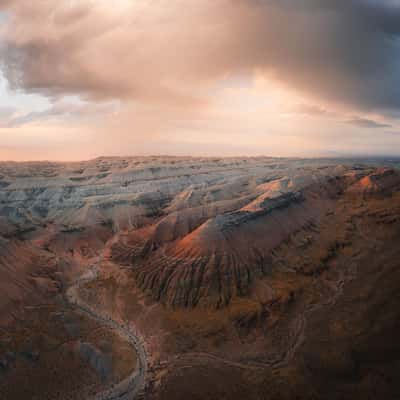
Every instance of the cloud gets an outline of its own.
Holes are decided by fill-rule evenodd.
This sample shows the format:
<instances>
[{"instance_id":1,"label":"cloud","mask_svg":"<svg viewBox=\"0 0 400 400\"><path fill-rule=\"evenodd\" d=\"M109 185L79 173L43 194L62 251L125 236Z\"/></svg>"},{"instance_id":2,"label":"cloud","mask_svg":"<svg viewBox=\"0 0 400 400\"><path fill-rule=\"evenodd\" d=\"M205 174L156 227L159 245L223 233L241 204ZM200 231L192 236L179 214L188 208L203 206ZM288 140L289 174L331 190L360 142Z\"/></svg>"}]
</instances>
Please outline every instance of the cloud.
<instances>
[{"instance_id":1,"label":"cloud","mask_svg":"<svg viewBox=\"0 0 400 400\"><path fill-rule=\"evenodd\" d=\"M14 128L23 126L28 124L39 123L56 120L65 122L69 120L72 121L81 121L82 119L89 118L101 115L103 117L113 113L118 109L118 105L114 102L98 103L93 104L79 101L60 100L54 102L49 108L39 111L34 111L23 113L18 113L16 108L8 107L0 108L0 128Z\"/></svg>"},{"instance_id":2,"label":"cloud","mask_svg":"<svg viewBox=\"0 0 400 400\"><path fill-rule=\"evenodd\" d=\"M228 75L250 74L256 70L320 101L351 107L356 110L394 113L400 110L400 24L400 6L394 1L352 0L219 0L165 0L133 2L118 0L114 2L84 0L77 2L62 0L15 0L3 2L1 7L9 12L7 23L1 34L3 69L13 87L54 96L69 94L80 94L94 100L116 98L152 103L173 103L185 107L204 106L209 92L218 81Z\"/></svg>"},{"instance_id":3,"label":"cloud","mask_svg":"<svg viewBox=\"0 0 400 400\"><path fill-rule=\"evenodd\" d=\"M16 110L14 107L7 107L9 106L4 107L0 106L0 121L4 119L9 118L14 114L15 114Z\"/></svg>"},{"instance_id":4,"label":"cloud","mask_svg":"<svg viewBox=\"0 0 400 400\"><path fill-rule=\"evenodd\" d=\"M385 135L389 135L400 136L400 131L387 131L386 130Z\"/></svg>"},{"instance_id":5,"label":"cloud","mask_svg":"<svg viewBox=\"0 0 400 400\"><path fill-rule=\"evenodd\" d=\"M293 108L293 112L298 114L312 116L331 116L334 114L333 113L321 107L316 105L304 104L300 104Z\"/></svg>"},{"instance_id":6,"label":"cloud","mask_svg":"<svg viewBox=\"0 0 400 400\"><path fill-rule=\"evenodd\" d=\"M351 0L112 0L0 0L0 70L6 77L11 91L4 88L0 94L0 104L17 106L17 109L0 109L1 145L20 145L26 157L28 147L36 147L35 158L51 152L51 157L75 158L80 157L107 154L182 152L193 153L241 153L240 149L253 154L293 155L325 154L329 151L348 152L398 151L400 142L396 135L384 135L385 128L398 131L400 111L400 58L399 30L400 6L393 1ZM368 136L362 129L377 129Z\"/></svg>"},{"instance_id":7,"label":"cloud","mask_svg":"<svg viewBox=\"0 0 400 400\"><path fill-rule=\"evenodd\" d=\"M375 121L370 119L364 118L355 118L353 119L347 120L346 122L352 125L362 128L376 129L381 128L390 128L393 126L392 125Z\"/></svg>"}]
</instances>

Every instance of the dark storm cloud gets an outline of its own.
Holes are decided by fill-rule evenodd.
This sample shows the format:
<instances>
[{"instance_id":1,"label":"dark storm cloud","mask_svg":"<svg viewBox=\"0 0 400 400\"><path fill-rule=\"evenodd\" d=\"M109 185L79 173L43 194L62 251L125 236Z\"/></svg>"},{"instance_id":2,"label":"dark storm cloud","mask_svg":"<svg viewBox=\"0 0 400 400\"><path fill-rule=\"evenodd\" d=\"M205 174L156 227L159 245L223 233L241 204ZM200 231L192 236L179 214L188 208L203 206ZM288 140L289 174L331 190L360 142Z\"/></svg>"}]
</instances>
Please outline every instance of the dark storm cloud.
<instances>
[{"instance_id":1,"label":"dark storm cloud","mask_svg":"<svg viewBox=\"0 0 400 400\"><path fill-rule=\"evenodd\" d=\"M257 70L325 102L339 103L356 110L395 113L400 110L400 6L398 1L346 0L205 0L201 2L193 0L163 0L148 3L138 11L133 7L125 9L123 14L112 13L113 8L106 2L81 2L76 6L67 6L68 1L42 0L14 0L6 7L12 16L9 27L3 35L2 56L3 69L13 86L49 94L82 93L95 98L131 98L144 101L179 101L183 104L191 104L195 93L214 83L224 76L247 73Z\"/></svg>"},{"instance_id":2,"label":"dark storm cloud","mask_svg":"<svg viewBox=\"0 0 400 400\"><path fill-rule=\"evenodd\" d=\"M381 123L370 119L362 118L357 118L346 121L346 122L355 126L363 128L377 129L378 128L389 128L393 127L389 124Z\"/></svg>"},{"instance_id":3,"label":"dark storm cloud","mask_svg":"<svg viewBox=\"0 0 400 400\"><path fill-rule=\"evenodd\" d=\"M364 109L397 110L400 106L400 45L399 41L400 19L400 6L394 2L357 0L331 0L267 1L259 2L258 8L261 15L258 27L258 39L255 51L265 54L264 67L272 69L275 75L293 86L313 93L325 99L352 105ZM267 42L267 51L263 52L263 41ZM271 42L272 37L275 41L275 46Z\"/></svg>"}]
</instances>

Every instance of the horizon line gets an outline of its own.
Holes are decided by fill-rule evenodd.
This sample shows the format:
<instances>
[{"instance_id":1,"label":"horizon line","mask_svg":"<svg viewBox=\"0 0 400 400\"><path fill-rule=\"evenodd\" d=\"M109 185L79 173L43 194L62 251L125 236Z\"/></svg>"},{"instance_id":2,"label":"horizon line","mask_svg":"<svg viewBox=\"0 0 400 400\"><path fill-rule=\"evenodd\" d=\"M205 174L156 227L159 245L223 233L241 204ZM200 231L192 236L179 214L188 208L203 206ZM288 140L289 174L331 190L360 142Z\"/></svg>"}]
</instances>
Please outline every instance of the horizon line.
<instances>
[{"instance_id":1,"label":"horizon line","mask_svg":"<svg viewBox=\"0 0 400 400\"><path fill-rule=\"evenodd\" d=\"M302 160L336 160L367 159L400 159L400 154L396 155L368 154L362 155L358 154L354 155L346 155L340 154L336 156L286 156L254 155L251 156L247 155L181 155L159 154L150 154L146 155L103 155L91 158L78 160L67 160L45 159L40 159L36 160L30 159L21 160L5 159L4 160L0 159L0 163L54 163L58 164L75 163L89 162L101 159L147 158L156 158L195 159L213 159L217 158L224 159L256 159L258 158Z\"/></svg>"}]
</instances>

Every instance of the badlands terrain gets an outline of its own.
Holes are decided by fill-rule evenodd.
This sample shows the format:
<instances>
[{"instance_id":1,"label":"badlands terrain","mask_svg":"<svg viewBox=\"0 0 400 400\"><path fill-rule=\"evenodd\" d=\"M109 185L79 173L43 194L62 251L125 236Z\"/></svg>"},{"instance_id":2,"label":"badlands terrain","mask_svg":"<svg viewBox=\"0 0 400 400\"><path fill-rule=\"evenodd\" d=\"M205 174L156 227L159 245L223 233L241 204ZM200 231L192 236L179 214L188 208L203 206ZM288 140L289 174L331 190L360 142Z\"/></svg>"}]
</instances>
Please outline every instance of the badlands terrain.
<instances>
[{"instance_id":1,"label":"badlands terrain","mask_svg":"<svg viewBox=\"0 0 400 400\"><path fill-rule=\"evenodd\" d=\"M386 159L362 160L247 158L134 157L128 158L100 158L86 162L64 163L0 163L0 400L163 399L263 399L267 400L400 399L400 385L400 161Z\"/></svg>"}]
</instances>

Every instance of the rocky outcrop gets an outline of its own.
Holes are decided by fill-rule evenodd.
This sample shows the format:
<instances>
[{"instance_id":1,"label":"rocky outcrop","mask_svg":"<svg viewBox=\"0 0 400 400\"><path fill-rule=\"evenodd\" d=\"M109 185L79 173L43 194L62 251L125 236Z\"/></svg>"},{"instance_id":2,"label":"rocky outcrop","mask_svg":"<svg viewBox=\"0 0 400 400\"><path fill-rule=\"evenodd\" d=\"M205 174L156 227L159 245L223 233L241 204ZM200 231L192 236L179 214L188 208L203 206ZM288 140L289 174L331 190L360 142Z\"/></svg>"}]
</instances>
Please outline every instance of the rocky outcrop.
<instances>
[{"instance_id":1,"label":"rocky outcrop","mask_svg":"<svg viewBox=\"0 0 400 400\"><path fill-rule=\"evenodd\" d=\"M306 226L317 226L319 220L348 185L353 183L355 179L344 176L324 176L317 179L278 179L255 187L252 195L232 201L228 204L236 209L212 207L202 208L195 207L172 213L153 226L135 232L114 246L111 257L118 262L132 265L137 277L138 285L156 300L173 307L220 307L228 304L234 297L247 295L255 279L270 273L270 264L271 254L276 247L298 230ZM163 235L159 235L161 225ZM176 221L185 221L178 225Z\"/></svg>"},{"instance_id":2,"label":"rocky outcrop","mask_svg":"<svg viewBox=\"0 0 400 400\"><path fill-rule=\"evenodd\" d=\"M399 189L400 187L400 174L395 170L391 168L379 168L373 172L363 177L357 181L354 185L350 186L347 190L348 193L358 195L356 194L361 194L364 196L384 196L389 194Z\"/></svg>"}]
</instances>

